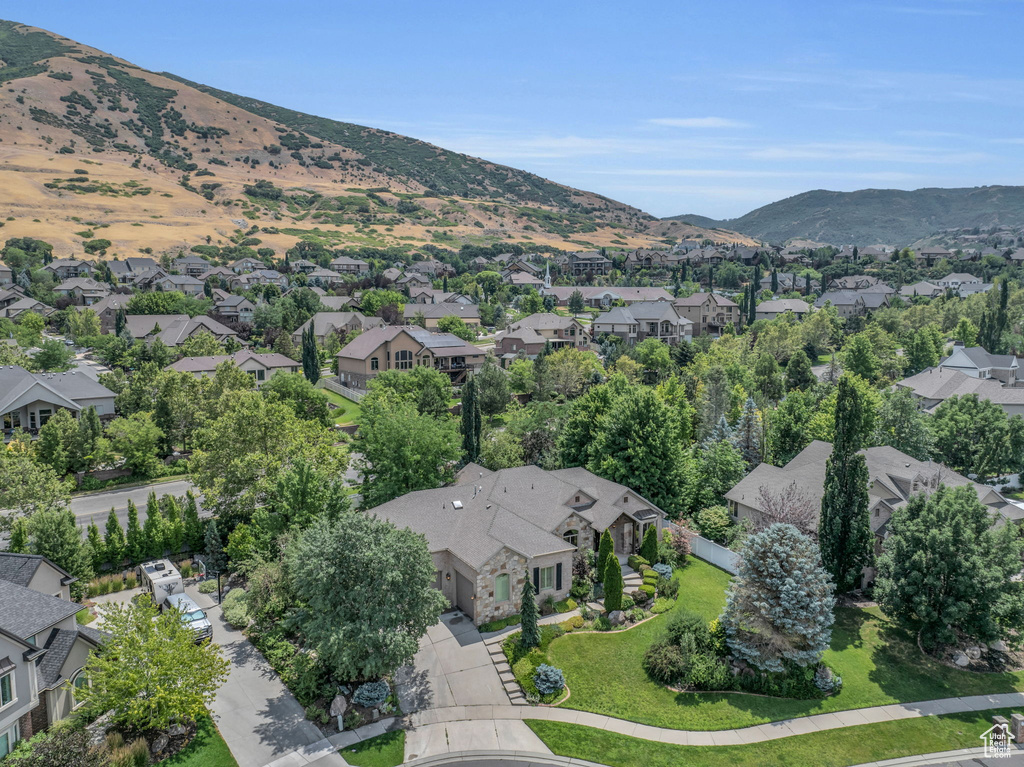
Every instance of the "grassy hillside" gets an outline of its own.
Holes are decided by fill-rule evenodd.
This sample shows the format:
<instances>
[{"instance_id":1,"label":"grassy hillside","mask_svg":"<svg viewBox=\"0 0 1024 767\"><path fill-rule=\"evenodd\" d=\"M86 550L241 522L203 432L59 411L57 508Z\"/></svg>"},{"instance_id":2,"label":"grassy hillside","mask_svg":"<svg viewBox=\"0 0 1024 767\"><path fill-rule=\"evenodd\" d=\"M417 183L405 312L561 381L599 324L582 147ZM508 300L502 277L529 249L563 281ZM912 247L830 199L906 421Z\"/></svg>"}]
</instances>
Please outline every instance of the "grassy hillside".
<instances>
[{"instance_id":1,"label":"grassy hillside","mask_svg":"<svg viewBox=\"0 0 1024 767\"><path fill-rule=\"evenodd\" d=\"M248 237L279 254L299 240L315 241L332 248L365 247L410 250L429 243L448 248L502 242L573 249L653 247L683 235L732 242L737 235L665 224L635 208L590 192L574 189L523 171L457 153L394 133L313 116L140 68L111 55L48 32L4 20L0 23L0 189L0 224L3 237L35 236L53 243L57 255L81 255L84 241L98 236L112 241L106 256L129 256L138 252L171 253L200 244L226 245Z\"/></svg>"},{"instance_id":2,"label":"grassy hillside","mask_svg":"<svg viewBox=\"0 0 1024 767\"><path fill-rule=\"evenodd\" d=\"M999 226L1003 225L1018 226L1024 224L1024 186L993 186L988 187L950 189L928 188L911 191L870 189L847 193L822 190L809 191L762 207L736 219L717 221L698 216L677 216L670 219L693 223L706 227L724 227L768 242L783 242L797 237L835 244L872 244L907 245L943 229Z\"/></svg>"}]
</instances>

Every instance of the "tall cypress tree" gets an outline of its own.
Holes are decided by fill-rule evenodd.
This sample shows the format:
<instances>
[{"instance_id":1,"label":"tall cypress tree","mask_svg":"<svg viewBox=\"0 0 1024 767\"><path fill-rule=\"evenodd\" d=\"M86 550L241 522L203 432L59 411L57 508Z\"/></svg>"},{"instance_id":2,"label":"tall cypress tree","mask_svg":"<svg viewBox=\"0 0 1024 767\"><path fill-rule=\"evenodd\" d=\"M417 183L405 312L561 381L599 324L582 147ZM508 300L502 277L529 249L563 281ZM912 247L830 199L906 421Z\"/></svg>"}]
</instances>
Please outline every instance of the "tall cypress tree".
<instances>
[{"instance_id":1,"label":"tall cypress tree","mask_svg":"<svg viewBox=\"0 0 1024 767\"><path fill-rule=\"evenodd\" d=\"M868 489L869 476L864 456L858 453L861 447L861 427L864 405L856 388L847 377L840 378L835 414L835 434L832 452L826 464L823 498L819 523L819 539L823 565L832 575L838 594L856 588L863 569L871 564L873 557L873 535L870 528Z\"/></svg>"},{"instance_id":2,"label":"tall cypress tree","mask_svg":"<svg viewBox=\"0 0 1024 767\"><path fill-rule=\"evenodd\" d=\"M607 559L604 574L604 605L606 612L610 613L621 609L624 584L621 565L617 557L613 556Z\"/></svg>"},{"instance_id":3,"label":"tall cypress tree","mask_svg":"<svg viewBox=\"0 0 1024 767\"><path fill-rule=\"evenodd\" d=\"M614 554L614 545L609 530L605 529L601 535L595 572L595 577L599 582L603 582L606 564L609 557L617 559Z\"/></svg>"},{"instance_id":4,"label":"tall cypress tree","mask_svg":"<svg viewBox=\"0 0 1024 767\"><path fill-rule=\"evenodd\" d=\"M303 371L306 378L313 384L317 383L320 377L320 361L312 319L307 328L302 335L302 346L301 355Z\"/></svg>"},{"instance_id":5,"label":"tall cypress tree","mask_svg":"<svg viewBox=\"0 0 1024 767\"><path fill-rule=\"evenodd\" d=\"M146 555L146 549L144 535L138 519L138 511L136 506L132 500L128 500L128 515L126 541L126 554L131 564L136 564L142 561Z\"/></svg>"},{"instance_id":6,"label":"tall cypress tree","mask_svg":"<svg viewBox=\"0 0 1024 767\"><path fill-rule=\"evenodd\" d=\"M204 541L204 534L203 523L199 516L198 505L194 495L190 490L186 496L183 514L185 542L191 552L196 553L202 549Z\"/></svg>"},{"instance_id":7,"label":"tall cypress tree","mask_svg":"<svg viewBox=\"0 0 1024 767\"><path fill-rule=\"evenodd\" d=\"M115 335L122 336L126 326L126 313L124 307L120 306L115 316Z\"/></svg>"},{"instance_id":8,"label":"tall cypress tree","mask_svg":"<svg viewBox=\"0 0 1024 767\"><path fill-rule=\"evenodd\" d=\"M773 269L771 276L771 290L773 295L778 293L779 286L778 275L777 269Z\"/></svg>"},{"instance_id":9,"label":"tall cypress tree","mask_svg":"<svg viewBox=\"0 0 1024 767\"><path fill-rule=\"evenodd\" d=\"M468 462L474 462L479 459L482 425L482 421L477 392L477 384L475 378L471 377L463 387L462 400L462 422L463 448Z\"/></svg>"},{"instance_id":10,"label":"tall cypress tree","mask_svg":"<svg viewBox=\"0 0 1024 767\"><path fill-rule=\"evenodd\" d=\"M119 568L125 557L126 545L124 532L113 508L112 508L107 519L104 536L104 550L108 561L115 570Z\"/></svg>"},{"instance_id":11,"label":"tall cypress tree","mask_svg":"<svg viewBox=\"0 0 1024 767\"><path fill-rule=\"evenodd\" d=\"M526 577L521 595L521 607L520 612L521 624L520 647L529 648L540 646L540 636L537 619L538 613L534 596L535 592L531 580Z\"/></svg>"},{"instance_id":12,"label":"tall cypress tree","mask_svg":"<svg viewBox=\"0 0 1024 767\"><path fill-rule=\"evenodd\" d=\"M149 558L162 558L165 551L165 529L164 518L159 506L155 492L151 492L147 500L147 518L142 528L144 557Z\"/></svg>"}]
</instances>

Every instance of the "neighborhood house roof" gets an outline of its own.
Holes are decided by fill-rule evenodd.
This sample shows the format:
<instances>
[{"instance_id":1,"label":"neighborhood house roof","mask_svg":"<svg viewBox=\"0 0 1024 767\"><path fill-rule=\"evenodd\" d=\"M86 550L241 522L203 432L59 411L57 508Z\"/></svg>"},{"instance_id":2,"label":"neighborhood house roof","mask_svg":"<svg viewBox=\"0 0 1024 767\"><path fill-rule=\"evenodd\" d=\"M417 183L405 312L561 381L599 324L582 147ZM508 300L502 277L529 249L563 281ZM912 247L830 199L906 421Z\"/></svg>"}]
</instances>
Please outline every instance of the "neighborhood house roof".
<instances>
[{"instance_id":1,"label":"neighborhood house roof","mask_svg":"<svg viewBox=\"0 0 1024 767\"><path fill-rule=\"evenodd\" d=\"M75 400L82 399L113 398L115 394L88 376L72 371L60 373L48 373L36 374L16 366L2 366L0 370L0 413L8 413L38 400L42 400L70 410L80 411L83 407Z\"/></svg>"},{"instance_id":2,"label":"neighborhood house roof","mask_svg":"<svg viewBox=\"0 0 1024 767\"><path fill-rule=\"evenodd\" d=\"M215 355L195 357L185 357L169 365L165 368L179 371L197 373L215 370L218 365L229 360L237 366L249 361L254 361L268 369L297 367L300 363L284 355L276 353L256 353L249 350L243 350L230 355Z\"/></svg>"},{"instance_id":3,"label":"neighborhood house roof","mask_svg":"<svg viewBox=\"0 0 1024 767\"><path fill-rule=\"evenodd\" d=\"M4 580L0 580L0 628L24 639L31 637L67 618L76 614L82 607L78 604L32 590Z\"/></svg>"},{"instance_id":4,"label":"neighborhood house roof","mask_svg":"<svg viewBox=\"0 0 1024 767\"><path fill-rule=\"evenodd\" d=\"M976 395L979 400L988 400L998 405L1024 405L1024 388L1003 387L997 379L976 378L956 369L945 369L933 367L896 383L896 386L909 389L917 396L923 399L941 402L954 396Z\"/></svg>"}]
</instances>

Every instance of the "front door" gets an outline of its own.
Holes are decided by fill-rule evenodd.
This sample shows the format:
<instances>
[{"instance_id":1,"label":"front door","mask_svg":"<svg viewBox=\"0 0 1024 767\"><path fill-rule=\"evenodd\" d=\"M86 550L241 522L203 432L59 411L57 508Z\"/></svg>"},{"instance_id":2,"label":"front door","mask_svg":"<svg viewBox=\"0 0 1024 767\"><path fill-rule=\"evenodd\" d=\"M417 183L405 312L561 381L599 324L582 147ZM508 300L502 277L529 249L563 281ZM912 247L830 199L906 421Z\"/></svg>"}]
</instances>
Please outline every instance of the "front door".
<instances>
[{"instance_id":1,"label":"front door","mask_svg":"<svg viewBox=\"0 0 1024 767\"><path fill-rule=\"evenodd\" d=\"M474 619L474 590L472 582L460 573L456 572L456 606L465 613L470 619Z\"/></svg>"}]
</instances>

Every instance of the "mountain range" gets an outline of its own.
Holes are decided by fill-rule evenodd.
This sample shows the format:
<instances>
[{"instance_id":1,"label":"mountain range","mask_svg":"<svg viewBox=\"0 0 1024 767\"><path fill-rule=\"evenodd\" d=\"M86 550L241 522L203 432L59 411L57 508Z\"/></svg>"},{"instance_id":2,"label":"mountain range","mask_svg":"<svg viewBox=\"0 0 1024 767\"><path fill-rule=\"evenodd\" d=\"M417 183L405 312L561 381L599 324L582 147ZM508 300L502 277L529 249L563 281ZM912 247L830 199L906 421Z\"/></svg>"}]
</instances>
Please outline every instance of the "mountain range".
<instances>
[{"instance_id":1,"label":"mountain range","mask_svg":"<svg viewBox=\"0 0 1024 767\"><path fill-rule=\"evenodd\" d=\"M674 216L664 220L682 222L702 228L732 230L765 242L782 243L795 239L840 245L845 244L907 246L945 229L1004 226L1018 227L1024 225L1024 186L988 186L972 188L925 188L912 191L869 189L851 192L816 190L806 192L766 205L735 219L716 220L700 215Z\"/></svg>"},{"instance_id":2,"label":"mountain range","mask_svg":"<svg viewBox=\"0 0 1024 767\"><path fill-rule=\"evenodd\" d=\"M749 238L673 223L668 225L640 210L598 194L565 186L530 173L454 152L395 133L309 115L163 73L149 72L121 59L52 33L9 21L0 21L0 189L0 222L2 238L32 236L52 242L58 255L80 255L87 241L110 240L107 255L133 255L141 249L163 254L199 244L230 244L253 239L280 254L302 238L333 247L397 247L407 250L429 243L456 249L463 244L521 243L524 247L543 245L568 249L664 246L665 238L711 238L721 242L750 242Z\"/></svg>"}]
</instances>

